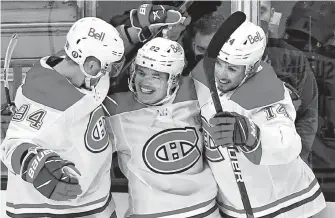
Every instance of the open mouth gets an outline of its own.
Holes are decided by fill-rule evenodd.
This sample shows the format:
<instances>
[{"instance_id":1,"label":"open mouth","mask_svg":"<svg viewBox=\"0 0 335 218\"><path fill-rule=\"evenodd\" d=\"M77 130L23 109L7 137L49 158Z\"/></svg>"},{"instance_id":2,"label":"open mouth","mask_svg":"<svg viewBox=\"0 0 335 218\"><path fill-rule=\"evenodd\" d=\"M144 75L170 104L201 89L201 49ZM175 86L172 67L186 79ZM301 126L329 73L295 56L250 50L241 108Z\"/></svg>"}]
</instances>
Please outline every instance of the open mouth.
<instances>
[{"instance_id":1,"label":"open mouth","mask_svg":"<svg viewBox=\"0 0 335 218\"><path fill-rule=\"evenodd\" d=\"M153 89L147 86L141 86L139 87L141 92L145 94L151 94L155 92L155 89Z\"/></svg>"},{"instance_id":2,"label":"open mouth","mask_svg":"<svg viewBox=\"0 0 335 218\"><path fill-rule=\"evenodd\" d=\"M225 79L218 79L217 77L217 82L218 80L219 84L225 85L229 83L230 83L230 81Z\"/></svg>"}]
</instances>

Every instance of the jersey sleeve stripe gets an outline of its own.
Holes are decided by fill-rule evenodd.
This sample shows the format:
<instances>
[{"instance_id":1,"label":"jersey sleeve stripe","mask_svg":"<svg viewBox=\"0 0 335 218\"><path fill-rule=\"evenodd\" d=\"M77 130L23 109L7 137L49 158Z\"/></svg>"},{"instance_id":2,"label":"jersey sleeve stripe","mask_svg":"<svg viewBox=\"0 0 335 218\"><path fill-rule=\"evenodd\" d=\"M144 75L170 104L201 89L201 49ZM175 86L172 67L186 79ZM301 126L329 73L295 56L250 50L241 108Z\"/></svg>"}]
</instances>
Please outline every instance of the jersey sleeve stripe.
<instances>
[{"instance_id":1,"label":"jersey sleeve stripe","mask_svg":"<svg viewBox=\"0 0 335 218\"><path fill-rule=\"evenodd\" d=\"M217 205L215 204L215 200L210 200L193 206L181 209L170 211L159 213L154 214L136 215L131 215L130 218L152 218L170 216L177 215L181 217L203 218L207 217L211 214L214 213L217 208ZM205 211L201 212L200 212L203 208L204 210ZM190 212L190 215L185 214ZM198 214L196 211L199 211ZM192 213L196 212L195 214ZM192 217L191 212L193 215Z\"/></svg>"},{"instance_id":2,"label":"jersey sleeve stripe","mask_svg":"<svg viewBox=\"0 0 335 218\"><path fill-rule=\"evenodd\" d=\"M27 208L29 209L34 208L44 208L60 210L64 210L74 208L80 208L90 206L96 204L101 203L107 200L108 198L107 202L110 201L111 195L109 197L108 195L104 197L88 203L77 205L67 205L69 204L63 205L54 205L45 203L43 204L14 204L10 202L8 202L7 201L6 206L9 207L16 209L20 209Z\"/></svg>"},{"instance_id":3,"label":"jersey sleeve stripe","mask_svg":"<svg viewBox=\"0 0 335 218\"><path fill-rule=\"evenodd\" d=\"M29 148L33 147L37 147L37 145L34 145L30 143L23 143L17 147L14 151L12 155L11 162L13 171L17 174L20 174L21 163L21 159L23 155Z\"/></svg>"},{"instance_id":4,"label":"jersey sleeve stripe","mask_svg":"<svg viewBox=\"0 0 335 218\"><path fill-rule=\"evenodd\" d=\"M276 215L287 212L301 206L303 204L312 203L310 204L315 204L314 200L320 196L321 192L320 186L318 184L315 178L308 187L298 192L292 194L288 196L282 198L263 206L254 208L252 209L255 214L259 213L257 217L263 217L263 215L266 214L264 217L268 217L268 214L273 214L275 215L270 217L278 216ZM219 205L222 211L231 216L234 214L243 214L246 212L242 209L237 209L232 207L228 205L223 204L222 202L218 202Z\"/></svg>"},{"instance_id":5,"label":"jersey sleeve stripe","mask_svg":"<svg viewBox=\"0 0 335 218\"><path fill-rule=\"evenodd\" d=\"M242 151L247 159L254 164L259 165L262 159L262 148L261 143L260 141L256 147L255 147L253 151L245 152L242 150Z\"/></svg>"}]
</instances>

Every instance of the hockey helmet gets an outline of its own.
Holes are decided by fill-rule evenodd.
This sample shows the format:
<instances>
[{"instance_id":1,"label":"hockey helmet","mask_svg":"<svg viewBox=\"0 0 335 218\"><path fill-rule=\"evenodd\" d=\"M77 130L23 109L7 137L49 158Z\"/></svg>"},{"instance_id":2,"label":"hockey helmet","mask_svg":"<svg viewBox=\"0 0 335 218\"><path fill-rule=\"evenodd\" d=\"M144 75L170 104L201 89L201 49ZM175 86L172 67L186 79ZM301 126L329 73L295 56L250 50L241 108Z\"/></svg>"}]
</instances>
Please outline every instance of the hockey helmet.
<instances>
[{"instance_id":1,"label":"hockey helmet","mask_svg":"<svg viewBox=\"0 0 335 218\"><path fill-rule=\"evenodd\" d=\"M90 81L91 78L99 78L107 73L111 76L114 77L118 75L124 63L124 44L118 32L114 27L103 20L95 17L85 17L75 22L70 29L66 37L65 51L70 58L79 65L80 69L85 75L88 81L85 80L85 83ZM101 63L101 71L96 75L91 75L85 72L83 65L85 61L89 57L96 57Z\"/></svg>"},{"instance_id":2,"label":"hockey helmet","mask_svg":"<svg viewBox=\"0 0 335 218\"><path fill-rule=\"evenodd\" d=\"M177 78L182 72L184 68L185 64L184 50L181 45L177 42L164 38L160 37L156 37L150 41L145 44L138 52L132 67L129 84L129 87L132 92L136 93L134 82L136 71L136 65L144 67L153 70L169 74L168 82L167 94L165 98L161 101L155 104L160 104L169 100L177 91L178 87L171 93L172 89L177 82Z\"/></svg>"}]
</instances>

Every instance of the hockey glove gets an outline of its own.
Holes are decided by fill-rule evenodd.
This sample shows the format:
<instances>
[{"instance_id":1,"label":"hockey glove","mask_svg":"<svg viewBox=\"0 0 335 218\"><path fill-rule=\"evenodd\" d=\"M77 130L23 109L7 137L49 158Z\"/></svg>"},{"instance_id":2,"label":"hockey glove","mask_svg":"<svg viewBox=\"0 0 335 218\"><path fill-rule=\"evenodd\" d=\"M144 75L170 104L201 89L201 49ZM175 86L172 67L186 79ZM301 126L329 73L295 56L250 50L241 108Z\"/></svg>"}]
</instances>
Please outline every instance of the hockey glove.
<instances>
[{"instance_id":1,"label":"hockey glove","mask_svg":"<svg viewBox=\"0 0 335 218\"><path fill-rule=\"evenodd\" d=\"M176 11L172 6L163 5L141 4L138 9L134 9L130 11L130 19L132 27L139 30L138 37L141 42L145 42L154 32L158 30L159 27L166 26L176 25L184 20L180 12Z\"/></svg>"},{"instance_id":2,"label":"hockey glove","mask_svg":"<svg viewBox=\"0 0 335 218\"><path fill-rule=\"evenodd\" d=\"M74 163L64 160L57 154L51 150L35 147L29 149L22 162L21 169L20 173L23 180L33 184L33 185L41 194L47 198L58 201L65 201L71 199L75 199L82 191L77 178L73 175L81 176L77 168L76 170Z\"/></svg>"},{"instance_id":3,"label":"hockey glove","mask_svg":"<svg viewBox=\"0 0 335 218\"><path fill-rule=\"evenodd\" d=\"M184 15L185 20L184 20L176 25L169 26L162 31L163 35L163 37L167 38L171 40L176 41L181 37L182 33L186 30L187 26L191 23L191 17L187 15L186 11Z\"/></svg>"},{"instance_id":4,"label":"hockey glove","mask_svg":"<svg viewBox=\"0 0 335 218\"><path fill-rule=\"evenodd\" d=\"M217 114L212 118L209 121L212 127L210 133L211 131L211 136L217 146L221 146L225 147L232 146L236 146L240 148L244 152L249 152L255 149L259 143L259 139L260 133L259 127L246 117L238 114L234 112L222 112Z\"/></svg>"}]
</instances>

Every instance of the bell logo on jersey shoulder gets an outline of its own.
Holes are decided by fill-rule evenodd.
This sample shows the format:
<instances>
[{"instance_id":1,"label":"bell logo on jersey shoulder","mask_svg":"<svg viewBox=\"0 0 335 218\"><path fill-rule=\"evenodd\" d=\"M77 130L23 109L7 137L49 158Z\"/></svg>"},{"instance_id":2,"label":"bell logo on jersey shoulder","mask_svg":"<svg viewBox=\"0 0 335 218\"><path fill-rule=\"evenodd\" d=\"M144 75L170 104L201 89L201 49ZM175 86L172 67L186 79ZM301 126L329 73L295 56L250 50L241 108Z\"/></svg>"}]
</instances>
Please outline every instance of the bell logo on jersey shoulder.
<instances>
[{"instance_id":1,"label":"bell logo on jersey shoulder","mask_svg":"<svg viewBox=\"0 0 335 218\"><path fill-rule=\"evenodd\" d=\"M147 167L151 170L156 173L163 174L174 174L183 172L189 169L195 165L201 156L201 152L197 146L199 139L196 129L193 127L187 127L185 128L174 128L165 130L158 133L151 137L146 143L143 149L142 153L143 159Z\"/></svg>"},{"instance_id":2,"label":"bell logo on jersey shoulder","mask_svg":"<svg viewBox=\"0 0 335 218\"><path fill-rule=\"evenodd\" d=\"M95 32L97 31L93 28L90 28L88 35L88 36L92 37L101 41L103 41L106 34L104 32L98 33Z\"/></svg>"},{"instance_id":3,"label":"bell logo on jersey shoulder","mask_svg":"<svg viewBox=\"0 0 335 218\"><path fill-rule=\"evenodd\" d=\"M221 153L215 144L214 141L211 136L210 133L209 129L210 127L208 123L204 117L201 117L203 130L202 132L204 139L205 155L207 159L208 160L212 162L220 162L224 160L223 154L221 154Z\"/></svg>"},{"instance_id":4,"label":"bell logo on jersey shoulder","mask_svg":"<svg viewBox=\"0 0 335 218\"><path fill-rule=\"evenodd\" d=\"M256 42L261 41L263 39L258 31L257 31L255 36L251 35L248 35L248 39L251 45L252 44Z\"/></svg>"},{"instance_id":5,"label":"bell logo on jersey shoulder","mask_svg":"<svg viewBox=\"0 0 335 218\"><path fill-rule=\"evenodd\" d=\"M102 106L100 106L94 110L91 114L87 129L85 133L85 145L88 150L94 153L98 153L103 151L108 147L109 143L109 136L106 129L105 124L105 116Z\"/></svg>"}]
</instances>

